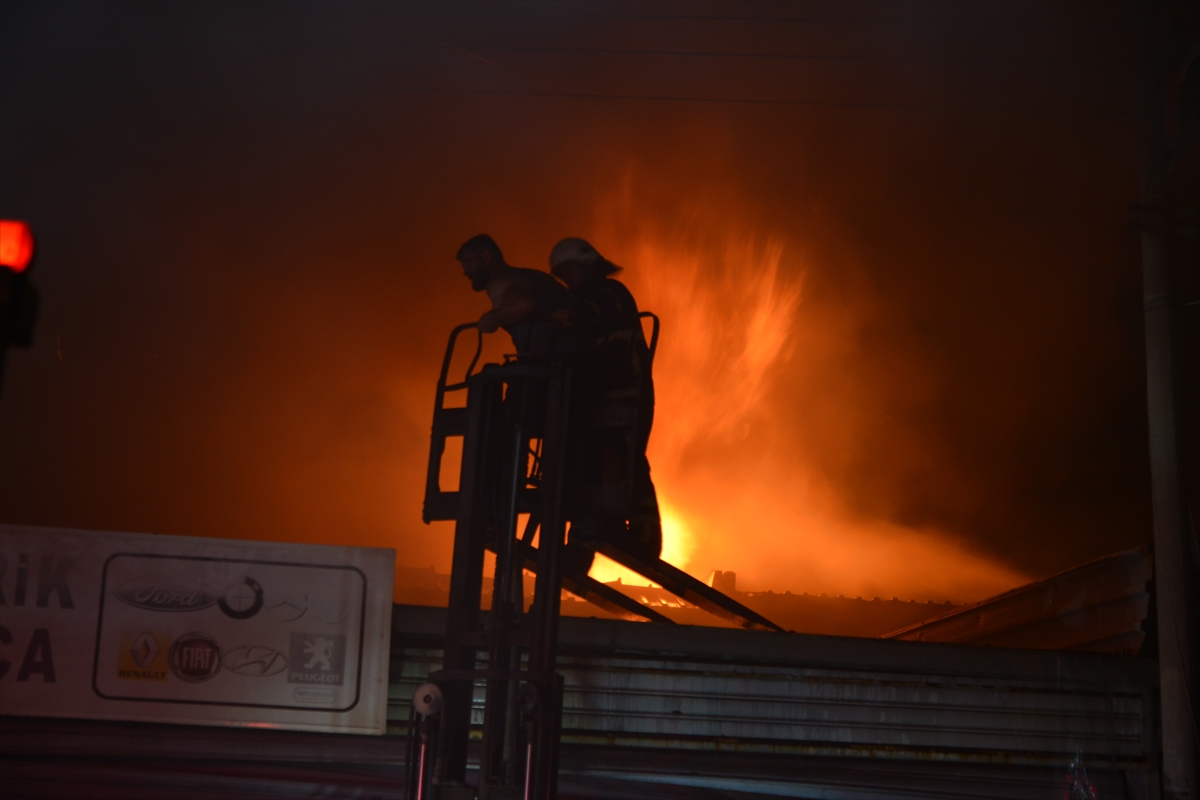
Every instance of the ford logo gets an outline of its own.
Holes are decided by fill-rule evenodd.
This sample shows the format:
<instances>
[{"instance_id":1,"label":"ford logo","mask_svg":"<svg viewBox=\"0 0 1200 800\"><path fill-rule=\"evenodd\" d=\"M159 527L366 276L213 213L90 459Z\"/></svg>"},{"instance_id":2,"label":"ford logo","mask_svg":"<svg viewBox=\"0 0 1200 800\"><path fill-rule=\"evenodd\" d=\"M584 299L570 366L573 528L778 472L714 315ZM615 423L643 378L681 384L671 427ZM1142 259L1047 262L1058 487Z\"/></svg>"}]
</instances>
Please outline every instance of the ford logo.
<instances>
[{"instance_id":1,"label":"ford logo","mask_svg":"<svg viewBox=\"0 0 1200 800\"><path fill-rule=\"evenodd\" d=\"M184 581L162 581L154 578L130 582L113 593L123 602L135 607L153 611L180 612L199 610L215 605L218 600L216 594L203 585Z\"/></svg>"},{"instance_id":2,"label":"ford logo","mask_svg":"<svg viewBox=\"0 0 1200 800\"><path fill-rule=\"evenodd\" d=\"M287 668L287 658L279 651L263 646L244 646L223 654L223 664L225 668L237 674L252 677L264 677L278 674Z\"/></svg>"}]
</instances>

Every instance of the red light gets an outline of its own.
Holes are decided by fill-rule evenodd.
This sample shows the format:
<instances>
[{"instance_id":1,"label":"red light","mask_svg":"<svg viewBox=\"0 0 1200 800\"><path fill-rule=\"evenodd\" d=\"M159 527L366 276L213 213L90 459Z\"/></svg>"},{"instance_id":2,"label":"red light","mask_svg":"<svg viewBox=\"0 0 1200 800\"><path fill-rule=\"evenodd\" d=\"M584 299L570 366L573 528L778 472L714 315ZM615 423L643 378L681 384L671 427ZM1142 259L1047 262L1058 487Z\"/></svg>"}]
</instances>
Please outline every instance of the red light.
<instances>
[{"instance_id":1,"label":"red light","mask_svg":"<svg viewBox=\"0 0 1200 800\"><path fill-rule=\"evenodd\" d=\"M10 220L0 220L0 265L8 267L19 273L23 272L29 264L32 258L34 250L34 239L30 228L25 222Z\"/></svg>"}]
</instances>

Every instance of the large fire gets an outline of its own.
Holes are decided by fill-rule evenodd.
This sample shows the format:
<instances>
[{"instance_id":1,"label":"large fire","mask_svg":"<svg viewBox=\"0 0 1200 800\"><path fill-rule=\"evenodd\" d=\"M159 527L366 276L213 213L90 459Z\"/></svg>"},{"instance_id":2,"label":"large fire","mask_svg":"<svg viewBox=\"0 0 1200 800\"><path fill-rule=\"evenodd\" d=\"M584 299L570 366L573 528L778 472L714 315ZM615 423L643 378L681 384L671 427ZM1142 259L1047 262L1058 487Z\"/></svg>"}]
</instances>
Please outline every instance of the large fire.
<instances>
[{"instance_id":1,"label":"large fire","mask_svg":"<svg viewBox=\"0 0 1200 800\"><path fill-rule=\"evenodd\" d=\"M692 214L690 223L671 227L648 224L626 195L595 231L596 246L626 270L621 275L644 309L656 312L663 322L655 369L657 408L649 454L663 515L664 559L703 578L713 569L737 571L740 588L961 601L978 599L1025 582L1025 576L964 546L947 532L915 528L853 512L845 492L821 470L822 448L851 446L859 423L854 394L840 376L862 368L846 361L838 342L853 335L854 311L832 315L807 309L804 300L805 265L790 257L782 240L721 223L726 210ZM646 582L603 557L591 571L596 579ZM780 384L783 374L809 383L799 396ZM805 431L815 425L821 430L806 448Z\"/></svg>"},{"instance_id":2,"label":"large fire","mask_svg":"<svg viewBox=\"0 0 1200 800\"><path fill-rule=\"evenodd\" d=\"M904 420L938 389L926 364L898 343L881 362L879 349L862 346L863 331L875 324L881 302L868 293L817 296L813 288L825 265L804 262L801 244L737 221L728 208L682 208L674 219L656 211L662 202L640 201L626 183L589 228L560 232L587 238L625 270L617 276L631 288L643 310L655 311L663 323L655 367L657 406L649 453L663 520L664 559L703 579L713 570L736 571L739 589L958 602L977 600L1026 582L1029 578L967 545L965 536L932 525L906 522L883 502L863 503L872 485L857 478L863 464L886 462L889 474L912 475L899 485L951 480L936 445ZM397 386L411 412L413 430L427 430L430 385L405 381ZM452 526L435 524L432 539L412 539L401 561L418 565L435 540L448 558ZM646 580L599 556L591 574L599 580L645 584ZM505 335L486 336L485 357L495 360L512 348ZM414 448L419 457L395 480L421 482L425 452ZM951 501L963 488L947 485L938 494ZM466 370L469 352L451 370L456 375ZM453 472L453 457L442 465ZM462 285L454 305L466 295Z\"/></svg>"}]
</instances>

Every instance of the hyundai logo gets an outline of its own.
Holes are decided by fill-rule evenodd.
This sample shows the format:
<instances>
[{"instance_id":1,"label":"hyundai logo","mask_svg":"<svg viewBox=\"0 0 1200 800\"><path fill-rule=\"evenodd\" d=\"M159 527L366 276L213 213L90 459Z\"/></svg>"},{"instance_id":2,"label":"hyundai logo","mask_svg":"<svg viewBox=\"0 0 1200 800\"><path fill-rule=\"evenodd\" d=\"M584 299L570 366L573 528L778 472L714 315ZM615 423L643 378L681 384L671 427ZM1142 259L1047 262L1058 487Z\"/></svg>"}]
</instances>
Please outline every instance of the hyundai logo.
<instances>
[{"instance_id":1,"label":"hyundai logo","mask_svg":"<svg viewBox=\"0 0 1200 800\"><path fill-rule=\"evenodd\" d=\"M239 675L251 677L264 677L277 674L285 670L287 666L287 659L280 651L264 646L245 646L231 650L223 655L223 664L225 668Z\"/></svg>"}]
</instances>

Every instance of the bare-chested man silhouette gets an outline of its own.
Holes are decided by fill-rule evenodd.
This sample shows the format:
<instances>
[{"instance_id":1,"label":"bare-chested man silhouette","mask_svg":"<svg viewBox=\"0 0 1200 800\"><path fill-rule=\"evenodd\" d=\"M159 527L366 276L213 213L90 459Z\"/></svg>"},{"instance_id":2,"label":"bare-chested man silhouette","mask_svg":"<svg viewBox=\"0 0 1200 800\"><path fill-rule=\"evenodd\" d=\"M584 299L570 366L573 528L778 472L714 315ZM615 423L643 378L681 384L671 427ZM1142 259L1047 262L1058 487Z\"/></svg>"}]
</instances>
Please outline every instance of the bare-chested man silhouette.
<instances>
[{"instance_id":1,"label":"bare-chested man silhouette","mask_svg":"<svg viewBox=\"0 0 1200 800\"><path fill-rule=\"evenodd\" d=\"M509 265L495 241L487 234L480 234L465 242L456 254L464 273L475 291L486 291L493 308L482 315L476 325L485 333L491 333L502 327L511 336L519 356L526 358L542 358L551 355L558 327L552 318L555 313L571 307L573 300L568 290L548 273Z\"/></svg>"}]
</instances>

